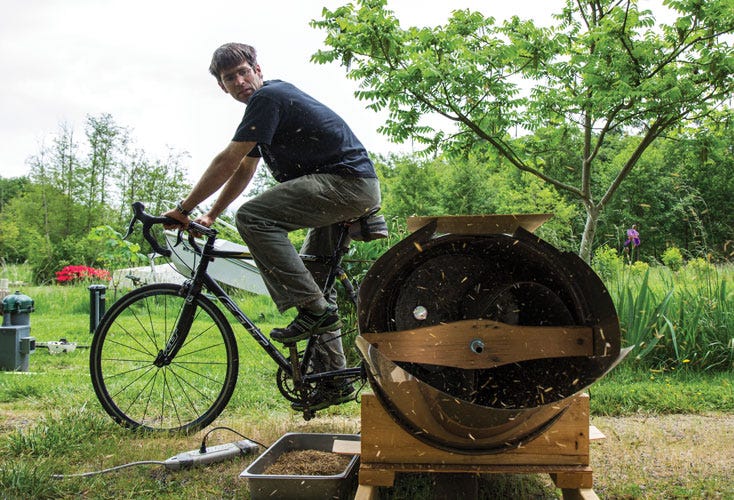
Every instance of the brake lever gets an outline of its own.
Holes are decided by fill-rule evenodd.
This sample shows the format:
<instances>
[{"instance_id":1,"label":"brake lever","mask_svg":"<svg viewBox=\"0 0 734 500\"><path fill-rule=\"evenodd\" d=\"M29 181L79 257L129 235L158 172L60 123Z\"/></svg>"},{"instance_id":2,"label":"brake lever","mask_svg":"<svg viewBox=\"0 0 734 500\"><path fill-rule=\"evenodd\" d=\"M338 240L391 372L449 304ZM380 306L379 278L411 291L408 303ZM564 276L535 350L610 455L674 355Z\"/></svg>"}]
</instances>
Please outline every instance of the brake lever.
<instances>
[{"instance_id":1,"label":"brake lever","mask_svg":"<svg viewBox=\"0 0 734 500\"><path fill-rule=\"evenodd\" d=\"M134 230L134 227L138 219L137 220L137 215L134 215L130 221L126 234L121 239L126 240L130 237Z\"/></svg>"},{"instance_id":2,"label":"brake lever","mask_svg":"<svg viewBox=\"0 0 734 500\"><path fill-rule=\"evenodd\" d=\"M140 220L143 226L142 231L144 238L151 246L155 252L163 256L169 257L172 252L168 249L161 246L156 239L150 232L154 224L168 224L175 225L181 223L173 218L163 216L155 217L145 213L145 206L140 202L134 202L132 205L134 215L128 230L128 236L132 231L136 221Z\"/></svg>"},{"instance_id":3,"label":"brake lever","mask_svg":"<svg viewBox=\"0 0 734 500\"><path fill-rule=\"evenodd\" d=\"M200 247L196 241L196 238L192 232L188 232L188 239L189 245L193 248L196 253L202 254L203 252L202 248Z\"/></svg>"}]
</instances>

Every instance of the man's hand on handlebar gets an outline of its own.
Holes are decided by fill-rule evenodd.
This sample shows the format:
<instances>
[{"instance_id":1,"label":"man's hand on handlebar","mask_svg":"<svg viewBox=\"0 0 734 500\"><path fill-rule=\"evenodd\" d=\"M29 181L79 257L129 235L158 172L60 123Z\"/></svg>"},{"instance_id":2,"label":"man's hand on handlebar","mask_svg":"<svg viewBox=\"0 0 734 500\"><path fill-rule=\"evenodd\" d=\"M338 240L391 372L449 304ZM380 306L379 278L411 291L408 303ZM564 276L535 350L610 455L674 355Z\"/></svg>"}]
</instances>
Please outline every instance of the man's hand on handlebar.
<instances>
[{"instance_id":1,"label":"man's hand on handlebar","mask_svg":"<svg viewBox=\"0 0 734 500\"><path fill-rule=\"evenodd\" d=\"M188 227L190 221L189 217L182 215L178 210L174 208L164 213L163 216L169 218L174 219L180 222L178 225L174 224L163 224L165 229L176 229L180 228L185 229Z\"/></svg>"},{"instance_id":2,"label":"man's hand on handlebar","mask_svg":"<svg viewBox=\"0 0 734 500\"><path fill-rule=\"evenodd\" d=\"M162 215L180 222L180 224L163 224L165 229L178 229L187 230L195 237L200 237L201 233L193 229L190 225L192 221L189 217L184 215L177 209L172 209ZM208 214L204 214L193 220L194 223L207 227L211 227L216 218Z\"/></svg>"},{"instance_id":3,"label":"man's hand on handlebar","mask_svg":"<svg viewBox=\"0 0 734 500\"><path fill-rule=\"evenodd\" d=\"M198 217L194 220L197 223L207 227L211 227L214 222L216 218L209 215L210 214L205 214Z\"/></svg>"},{"instance_id":4,"label":"man's hand on handlebar","mask_svg":"<svg viewBox=\"0 0 734 500\"><path fill-rule=\"evenodd\" d=\"M166 256L171 256L171 251L159 244L155 237L151 232L152 227L157 224L161 224L167 229L174 229L187 230L189 233L189 241L196 250L200 252L193 238L201 236L216 238L217 231L209 227L214 219L209 215L203 216L194 221L183 215L178 209L167 212L161 216L156 217L145 212L145 207L143 203L138 201L132 204L134 215L129 225L125 238L129 237L133 231L136 222L140 221L143 227L142 231L144 237L155 251L160 254Z\"/></svg>"}]
</instances>

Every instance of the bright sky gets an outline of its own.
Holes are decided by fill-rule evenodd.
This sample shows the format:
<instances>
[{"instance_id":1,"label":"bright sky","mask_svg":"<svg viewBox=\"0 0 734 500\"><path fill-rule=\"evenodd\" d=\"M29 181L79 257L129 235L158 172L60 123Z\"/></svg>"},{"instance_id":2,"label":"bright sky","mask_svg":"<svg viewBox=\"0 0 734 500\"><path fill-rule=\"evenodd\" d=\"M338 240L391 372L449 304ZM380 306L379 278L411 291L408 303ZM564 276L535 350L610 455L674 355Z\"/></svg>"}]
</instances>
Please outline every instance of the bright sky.
<instances>
[{"instance_id":1,"label":"bright sky","mask_svg":"<svg viewBox=\"0 0 734 500\"><path fill-rule=\"evenodd\" d=\"M168 147L191 154L184 164L193 182L231 138L245 108L221 91L207 71L212 52L222 43L236 41L255 45L265 79L279 78L295 84L342 115L372 154L409 150L409 146L392 145L376 131L383 118L352 97L357 83L346 79L344 69L336 65L317 65L309 61L311 55L323 46L324 33L308 26L310 20L320 18L323 5L333 9L348 0L291 0L186 2L165 0L0 0L0 67L4 76L0 80L0 177L14 177L28 173L26 160L58 133L61 122L71 126L81 141L86 115L111 114L117 124L129 128L137 147L144 149L150 158L165 158ZM453 9L470 8L502 20L514 14L548 25L551 13L559 10L563 0L389 0L388 7L396 12L403 26L444 24Z\"/></svg>"}]
</instances>

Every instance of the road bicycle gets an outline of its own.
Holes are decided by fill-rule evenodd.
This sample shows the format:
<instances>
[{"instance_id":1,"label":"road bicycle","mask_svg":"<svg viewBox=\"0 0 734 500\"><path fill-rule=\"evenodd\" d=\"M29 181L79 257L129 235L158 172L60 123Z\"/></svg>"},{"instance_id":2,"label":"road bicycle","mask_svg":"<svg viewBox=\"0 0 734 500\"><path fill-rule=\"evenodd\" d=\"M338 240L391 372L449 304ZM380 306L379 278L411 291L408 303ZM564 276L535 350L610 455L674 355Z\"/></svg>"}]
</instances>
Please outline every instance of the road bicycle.
<instances>
[{"instance_id":1,"label":"road bicycle","mask_svg":"<svg viewBox=\"0 0 734 500\"><path fill-rule=\"evenodd\" d=\"M199 256L193 275L182 284L148 284L125 294L109 308L96 329L90 350L90 371L93 388L103 408L117 422L127 427L164 431L195 431L208 425L224 410L232 395L238 379L239 359L237 344L233 329L219 306L226 308L277 365L276 381L280 393L289 401L302 409L304 419L308 420L314 416L312 399L318 388L328 384L366 383L366 373L363 365L313 374L310 367L319 338L312 335L301 352L295 343L286 345L288 356L284 355L206 271L213 259L243 259L252 257L239 251L215 250L218 231L191 221L188 228L188 243ZM362 227L378 211L379 207L361 217L343 222L333 254L329 256L301 256L306 261L320 261L329 268L322 291L327 295L337 280L343 284L349 297L356 302L357 292L340 264L351 243L350 227ZM172 250L163 247L151 231L155 225L177 223L171 219L146 213L143 203L133 203L134 214L128 229L128 236L140 220L143 236L156 252L169 257ZM203 245L197 243L193 233L205 240Z\"/></svg>"}]
</instances>

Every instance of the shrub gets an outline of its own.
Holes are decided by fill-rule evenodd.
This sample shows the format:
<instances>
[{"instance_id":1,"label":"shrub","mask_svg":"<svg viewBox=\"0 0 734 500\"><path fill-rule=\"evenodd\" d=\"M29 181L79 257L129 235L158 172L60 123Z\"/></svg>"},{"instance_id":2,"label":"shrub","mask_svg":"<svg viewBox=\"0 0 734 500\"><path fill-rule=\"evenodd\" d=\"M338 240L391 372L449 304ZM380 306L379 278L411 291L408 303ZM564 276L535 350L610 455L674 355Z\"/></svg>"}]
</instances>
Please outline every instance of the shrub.
<instances>
[{"instance_id":1,"label":"shrub","mask_svg":"<svg viewBox=\"0 0 734 500\"><path fill-rule=\"evenodd\" d=\"M683 257L681 251L676 247L668 247L662 254L661 258L665 266L669 267L672 271L676 271L680 270L683 264Z\"/></svg>"},{"instance_id":2,"label":"shrub","mask_svg":"<svg viewBox=\"0 0 734 500\"><path fill-rule=\"evenodd\" d=\"M714 266L702 258L698 257L688 261L685 266L685 270L695 275L701 275L712 272L715 270Z\"/></svg>"},{"instance_id":3,"label":"shrub","mask_svg":"<svg viewBox=\"0 0 734 500\"><path fill-rule=\"evenodd\" d=\"M629 265L629 270L631 275L641 277L645 275L648 271L650 266L647 262L637 261Z\"/></svg>"},{"instance_id":4,"label":"shrub","mask_svg":"<svg viewBox=\"0 0 734 500\"><path fill-rule=\"evenodd\" d=\"M610 280L619 275L623 265L623 261L618 254L616 250L604 244L595 251L592 261L592 267L603 280Z\"/></svg>"},{"instance_id":5,"label":"shrub","mask_svg":"<svg viewBox=\"0 0 734 500\"><path fill-rule=\"evenodd\" d=\"M145 255L140 253L140 245L124 239L121 234L109 226L98 226L91 230L86 239L90 242L90 246L95 246L99 248L95 261L99 262L104 266L111 269L116 269L128 266L133 266L145 261Z\"/></svg>"},{"instance_id":6,"label":"shrub","mask_svg":"<svg viewBox=\"0 0 734 500\"><path fill-rule=\"evenodd\" d=\"M40 240L38 246L34 247L34 251L29 254L28 261L32 268L33 272L33 279L36 284L49 284L55 280L55 270L68 265L72 265L76 263L94 264L94 251L91 247L86 239L75 236L70 236L58 243L51 243L43 239Z\"/></svg>"}]
</instances>

